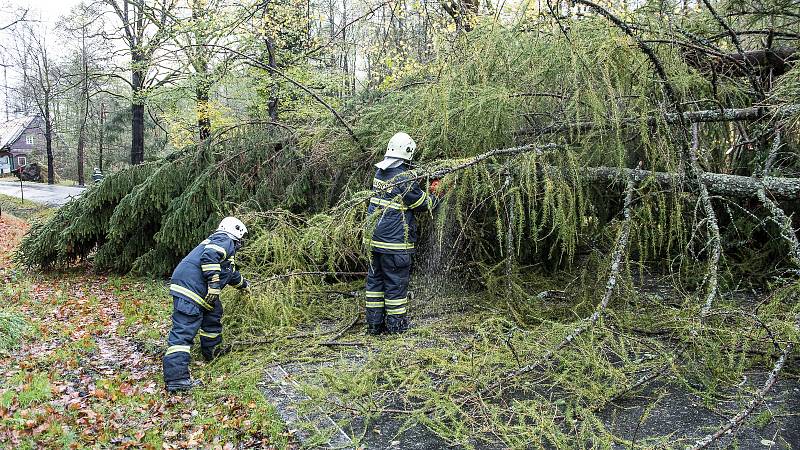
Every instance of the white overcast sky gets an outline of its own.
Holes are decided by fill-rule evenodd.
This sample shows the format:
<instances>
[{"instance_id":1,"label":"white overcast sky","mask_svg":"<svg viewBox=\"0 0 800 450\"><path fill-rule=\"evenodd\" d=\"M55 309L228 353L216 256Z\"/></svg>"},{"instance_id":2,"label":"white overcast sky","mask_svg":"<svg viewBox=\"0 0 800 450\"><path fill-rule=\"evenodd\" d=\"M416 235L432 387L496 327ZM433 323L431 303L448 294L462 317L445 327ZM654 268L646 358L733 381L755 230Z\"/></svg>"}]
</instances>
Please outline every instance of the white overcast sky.
<instances>
[{"instance_id":1,"label":"white overcast sky","mask_svg":"<svg viewBox=\"0 0 800 450\"><path fill-rule=\"evenodd\" d=\"M16 15L15 11L17 8L30 9L26 18L39 21L49 29L53 29L56 22L61 16L67 15L72 8L81 2L81 0L0 0L0 24L6 23ZM6 73L0 72L0 108L0 122L4 121L6 117L6 100L5 96L6 90L3 85L7 82L12 85L15 81L16 75L11 68ZM11 34L7 31L0 34L0 43L3 47L10 46L5 40L11 39ZM52 45L55 54L58 54L58 49L63 48L56 45ZM0 61L0 65L8 62Z\"/></svg>"},{"instance_id":2,"label":"white overcast sky","mask_svg":"<svg viewBox=\"0 0 800 450\"><path fill-rule=\"evenodd\" d=\"M53 22L59 17L68 13L74 5L80 3L80 0L5 0L0 3L6 3L13 7L31 8L32 18L39 19L44 21Z\"/></svg>"}]
</instances>

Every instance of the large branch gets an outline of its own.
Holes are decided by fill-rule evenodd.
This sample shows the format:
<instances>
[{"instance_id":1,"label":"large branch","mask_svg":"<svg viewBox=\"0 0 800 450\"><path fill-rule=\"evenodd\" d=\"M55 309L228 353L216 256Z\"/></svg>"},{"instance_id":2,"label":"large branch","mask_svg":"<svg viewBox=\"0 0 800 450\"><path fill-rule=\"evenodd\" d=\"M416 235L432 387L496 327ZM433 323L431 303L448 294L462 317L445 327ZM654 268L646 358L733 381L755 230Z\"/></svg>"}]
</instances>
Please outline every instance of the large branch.
<instances>
[{"instance_id":1,"label":"large branch","mask_svg":"<svg viewBox=\"0 0 800 450\"><path fill-rule=\"evenodd\" d=\"M709 57L693 52L688 52L684 57L687 64L699 70L708 72L713 71L729 77L739 77L748 75L748 67L761 71L770 72L774 76L779 76L789 71L800 57L795 47L782 46L770 49L753 50L727 54L720 57Z\"/></svg>"},{"instance_id":2,"label":"large branch","mask_svg":"<svg viewBox=\"0 0 800 450\"><path fill-rule=\"evenodd\" d=\"M709 194L737 198L758 198L758 191L763 188L772 199L795 201L800 200L800 178L768 177L761 178L706 172L701 172L699 177ZM531 144L515 147L491 150L471 158L459 161L456 165L449 167L420 168L414 177L392 183L390 187L413 181L442 178L449 174L465 170L482 163L490 163L499 157L512 157L529 153L542 155L564 148L555 142L539 145ZM631 175L637 184L652 177L659 186L666 188L685 186L688 180L683 174L624 168L600 166L584 168L581 177L592 182L622 185ZM571 172L552 165L543 165L539 169L544 175L572 177Z\"/></svg>"},{"instance_id":3,"label":"large branch","mask_svg":"<svg viewBox=\"0 0 800 450\"><path fill-rule=\"evenodd\" d=\"M704 172L699 176L711 195L730 197L743 199L748 198L758 198L758 191L763 187L771 198L778 200L786 200L795 201L800 200L800 178L767 177L762 179L744 176ZM590 181L622 184L624 180L632 174L637 182L653 177L656 183L665 188L671 188L685 184L687 181L683 175L672 173L609 167L594 167L585 169L584 177ZM561 172L560 169L550 166L545 171Z\"/></svg>"},{"instance_id":4,"label":"large branch","mask_svg":"<svg viewBox=\"0 0 800 450\"><path fill-rule=\"evenodd\" d=\"M800 104L789 104L776 107L772 106L743 108L737 109L733 108L695 111L683 113L683 121L691 123L714 122L749 121L764 119L779 120L800 114ZM600 130L613 128L616 124L603 122L599 123L590 121L581 121L546 126L540 128L524 129L515 133L519 136L534 136L567 132L574 133L586 132L596 129ZM620 121L621 126L634 126L639 124L644 120L650 126L655 126L661 117L650 116L642 118L625 118ZM674 124L679 122L679 114L672 113L661 116L666 123Z\"/></svg>"},{"instance_id":5,"label":"large branch","mask_svg":"<svg viewBox=\"0 0 800 450\"><path fill-rule=\"evenodd\" d=\"M732 56L731 60L736 63L738 68L741 69L748 78L756 93L759 100L763 100L765 96L761 83L754 72L756 68L747 58L738 36L728 24L717 12L708 0L702 0L709 11L718 22L722 28L728 32L737 51L738 59Z\"/></svg>"}]
</instances>

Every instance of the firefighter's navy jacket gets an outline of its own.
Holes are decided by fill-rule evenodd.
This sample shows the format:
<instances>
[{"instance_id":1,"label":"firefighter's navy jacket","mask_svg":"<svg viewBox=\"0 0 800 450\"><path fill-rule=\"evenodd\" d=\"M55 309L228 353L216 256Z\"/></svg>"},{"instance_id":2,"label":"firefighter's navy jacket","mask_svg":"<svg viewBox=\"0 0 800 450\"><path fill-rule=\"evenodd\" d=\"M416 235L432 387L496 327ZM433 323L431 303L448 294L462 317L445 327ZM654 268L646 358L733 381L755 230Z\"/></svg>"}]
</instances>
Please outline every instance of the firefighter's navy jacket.
<instances>
[{"instance_id":1,"label":"firefighter's navy jacket","mask_svg":"<svg viewBox=\"0 0 800 450\"><path fill-rule=\"evenodd\" d=\"M171 295L195 302L208 311L213 310L213 305L209 305L205 299L208 292L208 286L218 284L220 290L227 285L232 285L238 288L243 284L244 280L236 268L234 258L236 250L233 239L224 232L216 232L197 246L181 261L172 274L170 289Z\"/></svg>"},{"instance_id":2,"label":"firefighter's navy jacket","mask_svg":"<svg viewBox=\"0 0 800 450\"><path fill-rule=\"evenodd\" d=\"M397 167L384 170L378 169L373 180L373 195L370 200L368 211L370 218L367 234L372 230L371 240L367 238L366 243L375 253L406 254L414 253L417 239L417 227L413 212L436 208L436 198L431 196L419 186L418 182L409 180L414 177L406 164Z\"/></svg>"}]
</instances>

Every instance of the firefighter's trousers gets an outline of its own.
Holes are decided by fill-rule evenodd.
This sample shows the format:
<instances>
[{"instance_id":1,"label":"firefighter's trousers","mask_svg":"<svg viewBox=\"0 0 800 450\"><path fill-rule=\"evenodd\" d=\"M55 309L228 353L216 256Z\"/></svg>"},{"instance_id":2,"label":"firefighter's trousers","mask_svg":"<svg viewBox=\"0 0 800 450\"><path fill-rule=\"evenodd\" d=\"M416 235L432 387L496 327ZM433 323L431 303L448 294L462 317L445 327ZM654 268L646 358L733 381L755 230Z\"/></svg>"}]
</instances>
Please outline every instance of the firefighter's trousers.
<instances>
[{"instance_id":1,"label":"firefighter's trousers","mask_svg":"<svg viewBox=\"0 0 800 450\"><path fill-rule=\"evenodd\" d=\"M399 331L407 328L408 283L409 285L412 259L412 254L392 254L373 252L366 282L366 319L368 324L379 325L385 321L386 327L389 331Z\"/></svg>"},{"instance_id":2,"label":"firefighter's trousers","mask_svg":"<svg viewBox=\"0 0 800 450\"><path fill-rule=\"evenodd\" d=\"M200 334L200 341L201 351L205 359L209 360L213 358L213 349L223 341L221 335L222 329L221 320L223 312L222 306L220 301L215 302L213 310L209 311L204 309L194 302L178 297L173 297L172 329L168 336L168 346L163 361L163 375L166 383L190 378L189 370L190 354L190 349L196 335Z\"/></svg>"}]
</instances>

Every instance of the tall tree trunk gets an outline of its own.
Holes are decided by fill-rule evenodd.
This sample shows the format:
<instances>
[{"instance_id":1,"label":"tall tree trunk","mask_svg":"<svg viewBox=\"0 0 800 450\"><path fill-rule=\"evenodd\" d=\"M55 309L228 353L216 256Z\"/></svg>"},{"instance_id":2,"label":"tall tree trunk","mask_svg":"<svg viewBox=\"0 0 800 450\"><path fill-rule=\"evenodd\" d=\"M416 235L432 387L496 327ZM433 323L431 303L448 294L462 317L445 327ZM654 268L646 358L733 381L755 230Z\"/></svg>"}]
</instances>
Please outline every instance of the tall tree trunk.
<instances>
[{"instance_id":1,"label":"tall tree trunk","mask_svg":"<svg viewBox=\"0 0 800 450\"><path fill-rule=\"evenodd\" d=\"M132 76L131 80L132 88L131 121L132 128L131 147L130 162L134 165L144 162L144 116L145 108L142 95L145 74L141 68L145 63L143 54L138 50L133 52L132 57Z\"/></svg>"},{"instance_id":2,"label":"tall tree trunk","mask_svg":"<svg viewBox=\"0 0 800 450\"><path fill-rule=\"evenodd\" d=\"M85 148L86 140L86 126L88 117L89 109L88 80L88 67L85 36L85 28L82 38L82 62L83 76L81 92L81 99L82 115L79 127L79 131L77 147L77 158L78 186L85 186L84 171Z\"/></svg>"},{"instance_id":3,"label":"tall tree trunk","mask_svg":"<svg viewBox=\"0 0 800 450\"><path fill-rule=\"evenodd\" d=\"M278 95L279 87L277 79L277 76L274 71L270 71L270 75L272 79L272 84L270 93L270 97L268 101L268 113L270 120L274 122L278 120L278 106L279 100ZM264 42L267 52L268 67L271 69L277 69L277 66L275 54L275 43L271 36L266 31L264 37ZM264 16L267 14L266 5L263 12Z\"/></svg>"},{"instance_id":4,"label":"tall tree trunk","mask_svg":"<svg viewBox=\"0 0 800 450\"><path fill-rule=\"evenodd\" d=\"M211 134L211 119L209 115L208 105L209 101L209 88L205 81L200 81L196 89L196 99L197 121L199 132L199 137L201 141L209 138Z\"/></svg>"},{"instance_id":5,"label":"tall tree trunk","mask_svg":"<svg viewBox=\"0 0 800 450\"><path fill-rule=\"evenodd\" d=\"M105 112L105 107L104 103L101 103L100 115L99 134L99 149L98 167L102 173L103 167L103 163L104 141L104 134Z\"/></svg>"},{"instance_id":6,"label":"tall tree trunk","mask_svg":"<svg viewBox=\"0 0 800 450\"><path fill-rule=\"evenodd\" d=\"M273 79L273 84L272 84L270 97L268 103L268 113L271 121L276 122L278 119L278 101L279 103L278 92L279 89L277 77L273 71L271 75ZM277 68L274 47L274 43L271 38L267 37L266 41L268 53L268 66L272 69Z\"/></svg>"},{"instance_id":7,"label":"tall tree trunk","mask_svg":"<svg viewBox=\"0 0 800 450\"><path fill-rule=\"evenodd\" d=\"M131 161L134 165L142 163L144 160L144 105L135 103L131 105L132 123L131 159Z\"/></svg>"},{"instance_id":8,"label":"tall tree trunk","mask_svg":"<svg viewBox=\"0 0 800 450\"><path fill-rule=\"evenodd\" d=\"M194 37L196 48L194 51L193 63L197 78L196 91L196 106L197 122L199 133L199 137L201 141L208 139L211 134L211 119L209 113L209 106L211 83L209 80L209 73L207 49L203 46L208 43L207 25L204 21L208 18L209 11L206 8L206 2L203 0L194 0L192 4L192 18L195 26Z\"/></svg>"},{"instance_id":9,"label":"tall tree trunk","mask_svg":"<svg viewBox=\"0 0 800 450\"><path fill-rule=\"evenodd\" d=\"M77 158L78 186L85 186L84 171L85 147L85 128L86 122L85 117L79 128L79 133L77 147Z\"/></svg>"},{"instance_id":10,"label":"tall tree trunk","mask_svg":"<svg viewBox=\"0 0 800 450\"><path fill-rule=\"evenodd\" d=\"M47 160L48 184L53 185L55 176L54 171L54 161L52 145L52 125L50 115L50 102L49 93L45 93L44 102L44 108L45 136Z\"/></svg>"},{"instance_id":11,"label":"tall tree trunk","mask_svg":"<svg viewBox=\"0 0 800 450\"><path fill-rule=\"evenodd\" d=\"M349 72L348 49L346 36L347 32L346 24L347 22L347 0L342 0L342 25L341 29L342 49L342 66L341 66L343 77L343 89L341 97L343 97L349 94Z\"/></svg>"}]
</instances>

